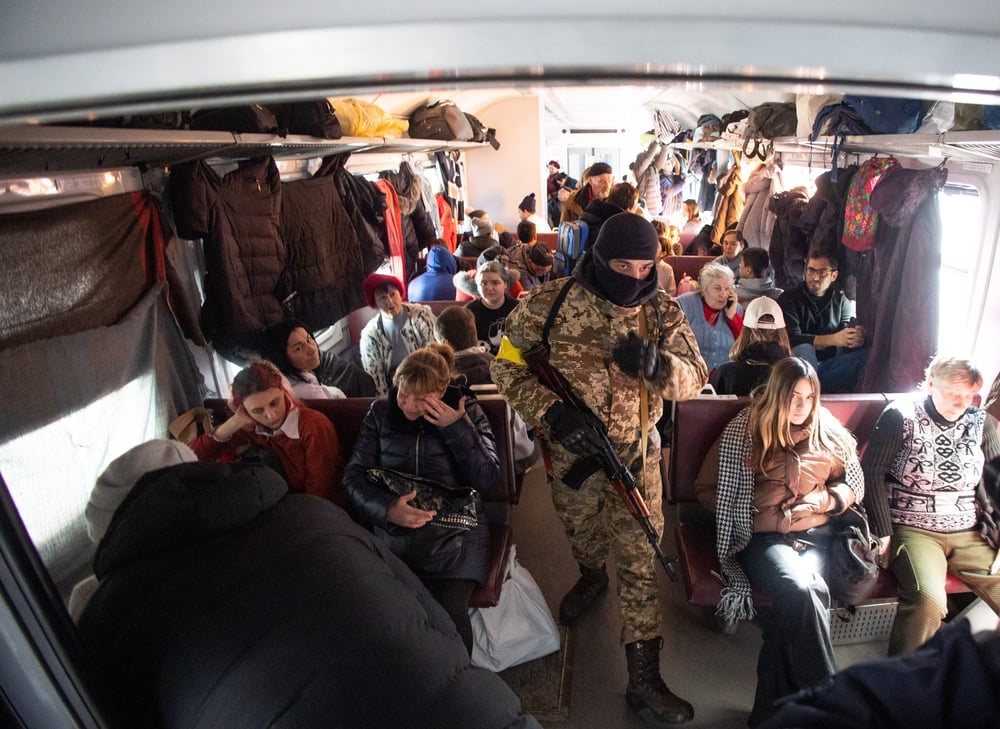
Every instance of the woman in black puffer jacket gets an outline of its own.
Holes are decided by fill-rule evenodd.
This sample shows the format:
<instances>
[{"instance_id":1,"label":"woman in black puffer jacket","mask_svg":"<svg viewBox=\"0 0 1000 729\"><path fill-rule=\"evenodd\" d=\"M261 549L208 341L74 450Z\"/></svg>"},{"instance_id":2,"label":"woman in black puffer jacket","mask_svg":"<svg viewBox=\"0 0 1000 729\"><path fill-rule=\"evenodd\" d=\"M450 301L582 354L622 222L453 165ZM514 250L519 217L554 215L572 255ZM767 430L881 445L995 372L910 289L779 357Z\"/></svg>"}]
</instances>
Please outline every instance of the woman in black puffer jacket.
<instances>
[{"instance_id":1,"label":"woman in black puffer jacket","mask_svg":"<svg viewBox=\"0 0 1000 729\"><path fill-rule=\"evenodd\" d=\"M500 468L495 439L487 417L471 394L452 385L449 365L440 354L426 347L409 354L398 366L388 398L375 401L365 419L355 445L353 456L345 471L344 486L357 513L372 524L377 535L410 566L452 618L470 653L472 645L472 631L468 615L468 601L476 586L485 580L489 561L489 531L484 515L482 496L496 485ZM414 493L398 496L370 483L366 471L374 466L426 477L448 486L475 487L478 525L465 532L456 558L431 567L426 555L419 552L420 529L428 526L436 513L411 506Z\"/></svg>"}]
</instances>

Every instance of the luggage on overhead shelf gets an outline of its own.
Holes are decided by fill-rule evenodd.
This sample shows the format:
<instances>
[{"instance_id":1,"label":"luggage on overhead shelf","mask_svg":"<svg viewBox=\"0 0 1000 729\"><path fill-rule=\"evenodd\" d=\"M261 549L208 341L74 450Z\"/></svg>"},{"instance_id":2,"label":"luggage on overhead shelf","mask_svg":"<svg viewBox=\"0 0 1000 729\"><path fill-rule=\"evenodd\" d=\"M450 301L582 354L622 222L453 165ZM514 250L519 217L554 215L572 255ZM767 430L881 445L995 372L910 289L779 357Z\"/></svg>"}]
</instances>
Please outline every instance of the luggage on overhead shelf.
<instances>
[{"instance_id":1,"label":"luggage on overhead shelf","mask_svg":"<svg viewBox=\"0 0 1000 729\"><path fill-rule=\"evenodd\" d=\"M398 119L384 109L373 103L353 98L335 98L329 100L344 135L372 138L379 137L399 137L407 130L408 122L403 119Z\"/></svg>"},{"instance_id":2,"label":"luggage on overhead shelf","mask_svg":"<svg viewBox=\"0 0 1000 729\"><path fill-rule=\"evenodd\" d=\"M924 103L918 99L905 99L884 97L844 95L843 103L855 110L874 134L906 134L915 132L920 125L924 114Z\"/></svg>"},{"instance_id":3,"label":"luggage on overhead shelf","mask_svg":"<svg viewBox=\"0 0 1000 729\"><path fill-rule=\"evenodd\" d=\"M814 141L821 136L844 136L867 135L873 132L863 120L858 112L844 102L839 102L823 106L816 115L809 140Z\"/></svg>"},{"instance_id":4,"label":"luggage on overhead shelf","mask_svg":"<svg viewBox=\"0 0 1000 729\"><path fill-rule=\"evenodd\" d=\"M474 141L474 130L467 115L458 108L453 102L441 100L432 103L423 105L411 112L409 119L409 134L410 138L433 139L448 141Z\"/></svg>"},{"instance_id":5,"label":"luggage on overhead shelf","mask_svg":"<svg viewBox=\"0 0 1000 729\"><path fill-rule=\"evenodd\" d=\"M981 121L984 127L987 129L995 130L1000 129L1000 106L988 105L983 107L981 115Z\"/></svg>"},{"instance_id":6,"label":"luggage on overhead shelf","mask_svg":"<svg viewBox=\"0 0 1000 729\"><path fill-rule=\"evenodd\" d=\"M335 114L329 100L323 98L313 101L303 101L269 105L280 127L286 129L288 134L310 136L328 139L340 139L343 135L340 123Z\"/></svg>"},{"instance_id":7,"label":"luggage on overhead shelf","mask_svg":"<svg viewBox=\"0 0 1000 729\"><path fill-rule=\"evenodd\" d=\"M766 102L752 108L747 119L746 135L743 145L743 154L763 160L767 160L773 150L773 138L792 136L796 134L797 128L796 108L794 103Z\"/></svg>"},{"instance_id":8,"label":"luggage on overhead shelf","mask_svg":"<svg viewBox=\"0 0 1000 729\"><path fill-rule=\"evenodd\" d=\"M284 136L285 132L281 128L273 111L267 107L260 104L247 105L209 109L199 109L192 114L190 124L191 130L210 131L226 131L236 133L276 134Z\"/></svg>"},{"instance_id":9,"label":"luggage on overhead shelf","mask_svg":"<svg viewBox=\"0 0 1000 729\"><path fill-rule=\"evenodd\" d=\"M488 128L475 116L466 112L465 115L473 132L472 141L477 142L487 142L496 150L500 149L500 144L496 137L496 130L493 128Z\"/></svg>"}]
</instances>

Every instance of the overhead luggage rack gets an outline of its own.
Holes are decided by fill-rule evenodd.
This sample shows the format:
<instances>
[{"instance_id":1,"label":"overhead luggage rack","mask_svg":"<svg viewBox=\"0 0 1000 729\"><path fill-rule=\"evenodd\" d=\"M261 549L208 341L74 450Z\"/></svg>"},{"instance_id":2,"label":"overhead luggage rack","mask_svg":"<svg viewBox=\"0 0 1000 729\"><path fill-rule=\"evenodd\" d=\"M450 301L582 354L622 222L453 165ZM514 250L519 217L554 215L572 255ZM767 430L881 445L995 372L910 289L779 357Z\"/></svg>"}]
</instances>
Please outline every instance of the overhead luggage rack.
<instances>
[{"instance_id":1,"label":"overhead luggage rack","mask_svg":"<svg viewBox=\"0 0 1000 729\"><path fill-rule=\"evenodd\" d=\"M891 154L898 157L904 157L986 162L1000 162L1000 130L976 130L926 134L919 133L888 135L847 136L840 148L841 152L847 155ZM774 151L786 157L812 154L812 160L822 159L822 154L832 151L835 137L821 137L815 140L793 137L779 137L774 140ZM742 149L742 141L717 139L709 141L671 143L671 147L682 149L720 149L737 151Z\"/></svg>"},{"instance_id":2,"label":"overhead luggage rack","mask_svg":"<svg viewBox=\"0 0 1000 729\"><path fill-rule=\"evenodd\" d=\"M391 153L408 153L483 147L484 143L398 138L343 137L339 139L323 139L311 137L205 131L49 126L0 126L0 177L22 176L91 170L104 170L137 167L141 169L161 168L198 159L214 161L232 161L270 155L277 159L318 158L334 154L374 152Z\"/></svg>"}]
</instances>

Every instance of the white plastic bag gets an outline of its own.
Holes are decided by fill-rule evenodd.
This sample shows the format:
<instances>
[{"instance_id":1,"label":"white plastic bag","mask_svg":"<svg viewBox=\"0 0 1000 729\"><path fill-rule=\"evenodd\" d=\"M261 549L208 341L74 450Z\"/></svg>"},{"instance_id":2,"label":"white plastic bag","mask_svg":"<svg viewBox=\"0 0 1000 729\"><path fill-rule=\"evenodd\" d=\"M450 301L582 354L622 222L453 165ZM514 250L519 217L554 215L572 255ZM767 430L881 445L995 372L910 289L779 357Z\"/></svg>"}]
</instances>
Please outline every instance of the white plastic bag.
<instances>
[{"instance_id":1,"label":"white plastic bag","mask_svg":"<svg viewBox=\"0 0 1000 729\"><path fill-rule=\"evenodd\" d=\"M511 548L507 572L498 604L494 607L473 609L470 616L474 638L472 661L474 665L499 672L508 668L549 654L558 650L560 646L559 632L542 592L528 571L516 560L516 545Z\"/></svg>"}]
</instances>

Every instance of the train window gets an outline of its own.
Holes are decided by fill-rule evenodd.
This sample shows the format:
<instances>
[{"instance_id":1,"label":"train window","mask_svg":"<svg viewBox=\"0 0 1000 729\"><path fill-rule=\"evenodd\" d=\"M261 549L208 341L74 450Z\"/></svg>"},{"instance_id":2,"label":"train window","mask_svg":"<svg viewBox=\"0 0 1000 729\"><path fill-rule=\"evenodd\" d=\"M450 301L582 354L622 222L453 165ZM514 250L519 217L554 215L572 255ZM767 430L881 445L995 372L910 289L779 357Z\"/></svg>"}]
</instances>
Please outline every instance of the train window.
<instances>
[{"instance_id":1,"label":"train window","mask_svg":"<svg viewBox=\"0 0 1000 729\"><path fill-rule=\"evenodd\" d=\"M938 342L939 351L962 352L967 333L963 327L944 325L948 322L968 321L974 286L973 275L975 263L979 255L982 235L982 217L980 192L972 185L948 183L939 195L942 230L942 255L940 273L940 322Z\"/></svg>"}]
</instances>

